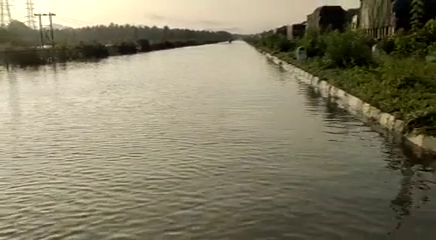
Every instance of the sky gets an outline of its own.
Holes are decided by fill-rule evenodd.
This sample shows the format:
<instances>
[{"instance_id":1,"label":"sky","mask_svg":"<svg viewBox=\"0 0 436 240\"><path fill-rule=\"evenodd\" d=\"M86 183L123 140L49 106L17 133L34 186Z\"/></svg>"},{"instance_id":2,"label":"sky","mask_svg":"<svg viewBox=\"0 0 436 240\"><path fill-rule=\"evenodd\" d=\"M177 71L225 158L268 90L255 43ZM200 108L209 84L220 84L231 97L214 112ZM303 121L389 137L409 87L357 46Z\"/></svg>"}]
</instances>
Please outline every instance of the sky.
<instances>
[{"instance_id":1,"label":"sky","mask_svg":"<svg viewBox=\"0 0 436 240\"><path fill-rule=\"evenodd\" d=\"M79 27L87 25L108 24L112 22L120 24L132 24L154 26L167 26L171 27L229 31L235 33L255 33L274 28L282 25L302 22L306 19L306 15L310 13L317 7L323 5L342 5L345 9L359 6L359 0L34 0L36 13L54 12L58 15L54 19L54 23L75 27ZM23 21L26 13L25 8L26 0L9 0L12 4L13 18Z\"/></svg>"}]
</instances>

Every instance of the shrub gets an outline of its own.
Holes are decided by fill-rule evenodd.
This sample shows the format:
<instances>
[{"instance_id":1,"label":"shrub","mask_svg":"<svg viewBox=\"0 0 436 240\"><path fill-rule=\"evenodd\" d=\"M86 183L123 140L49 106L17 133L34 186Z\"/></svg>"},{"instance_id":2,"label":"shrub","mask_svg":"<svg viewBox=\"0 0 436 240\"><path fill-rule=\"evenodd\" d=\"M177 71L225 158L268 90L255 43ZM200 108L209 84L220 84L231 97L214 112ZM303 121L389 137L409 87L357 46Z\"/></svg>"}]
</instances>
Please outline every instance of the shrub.
<instances>
[{"instance_id":1,"label":"shrub","mask_svg":"<svg viewBox=\"0 0 436 240\"><path fill-rule=\"evenodd\" d=\"M55 61L60 62L64 62L79 58L79 56L75 53L77 52L70 49L70 48L64 45L62 46L57 46L55 49Z\"/></svg>"},{"instance_id":2,"label":"shrub","mask_svg":"<svg viewBox=\"0 0 436 240\"><path fill-rule=\"evenodd\" d=\"M327 46L325 51L325 55L324 59L328 67L337 67L341 68L345 67L362 66L366 66L372 63L372 55L370 47L367 45L366 38L364 35L352 31L348 31L343 33L336 32L332 32L325 36L325 42Z\"/></svg>"},{"instance_id":3,"label":"shrub","mask_svg":"<svg viewBox=\"0 0 436 240\"><path fill-rule=\"evenodd\" d=\"M132 42L121 42L114 45L114 49L116 52L117 53L123 55L130 54L134 54L138 52L138 50L136 44Z\"/></svg>"},{"instance_id":4,"label":"shrub","mask_svg":"<svg viewBox=\"0 0 436 240\"><path fill-rule=\"evenodd\" d=\"M391 54L395 49L395 42L393 38L383 38L378 44L377 42L377 47L383 51L388 54Z\"/></svg>"},{"instance_id":5,"label":"shrub","mask_svg":"<svg viewBox=\"0 0 436 240\"><path fill-rule=\"evenodd\" d=\"M80 56L80 58L89 59L94 59L105 58L109 56L109 49L105 46L99 43L81 43L74 49L77 51Z\"/></svg>"},{"instance_id":6,"label":"shrub","mask_svg":"<svg viewBox=\"0 0 436 240\"><path fill-rule=\"evenodd\" d=\"M426 64L422 61L415 59L411 58L397 59L390 57L385 57L380 62L380 66L378 69L381 74L381 79L383 80L383 84L388 85L394 88L399 89L407 89L430 88L434 87L436 90L436 82L433 81L436 80L436 71L431 69L432 66Z\"/></svg>"},{"instance_id":7,"label":"shrub","mask_svg":"<svg viewBox=\"0 0 436 240\"><path fill-rule=\"evenodd\" d=\"M436 20L429 20L424 26L418 33L422 36L421 38L426 41L427 44L435 43L436 41Z\"/></svg>"},{"instance_id":8,"label":"shrub","mask_svg":"<svg viewBox=\"0 0 436 240\"><path fill-rule=\"evenodd\" d=\"M140 51L142 52L146 52L151 51L151 48L150 41L146 39L140 39L139 41L138 39L138 44L140 47Z\"/></svg>"},{"instance_id":9,"label":"shrub","mask_svg":"<svg viewBox=\"0 0 436 240\"><path fill-rule=\"evenodd\" d=\"M416 32L409 34L400 33L396 36L394 40L395 44L395 49L394 53L399 56L403 57L416 56L421 57L426 55L427 48L427 44L425 42L423 35Z\"/></svg>"},{"instance_id":10,"label":"shrub","mask_svg":"<svg viewBox=\"0 0 436 240\"><path fill-rule=\"evenodd\" d=\"M319 56L320 57L324 56L327 46L324 38L319 32L315 31L308 31L304 37L299 41L300 45L304 47L306 49L308 58L309 57L315 57Z\"/></svg>"}]
</instances>

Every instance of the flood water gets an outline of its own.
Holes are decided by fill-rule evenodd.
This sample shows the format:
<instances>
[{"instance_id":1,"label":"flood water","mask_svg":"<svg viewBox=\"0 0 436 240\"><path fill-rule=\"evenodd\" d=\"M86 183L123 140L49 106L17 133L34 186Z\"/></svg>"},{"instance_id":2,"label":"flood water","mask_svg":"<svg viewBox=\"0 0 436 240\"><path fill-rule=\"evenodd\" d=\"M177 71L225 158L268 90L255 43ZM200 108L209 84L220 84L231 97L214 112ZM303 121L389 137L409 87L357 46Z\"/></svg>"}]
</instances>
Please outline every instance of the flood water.
<instances>
[{"instance_id":1,"label":"flood water","mask_svg":"<svg viewBox=\"0 0 436 240\"><path fill-rule=\"evenodd\" d=\"M292 74L282 71L244 42L221 44L110 58L97 63L79 63L0 72L0 239L237 239L434 239L436 232L436 193L434 163L412 160L397 144L378 134L352 116L321 99L314 90L298 82Z\"/></svg>"}]
</instances>

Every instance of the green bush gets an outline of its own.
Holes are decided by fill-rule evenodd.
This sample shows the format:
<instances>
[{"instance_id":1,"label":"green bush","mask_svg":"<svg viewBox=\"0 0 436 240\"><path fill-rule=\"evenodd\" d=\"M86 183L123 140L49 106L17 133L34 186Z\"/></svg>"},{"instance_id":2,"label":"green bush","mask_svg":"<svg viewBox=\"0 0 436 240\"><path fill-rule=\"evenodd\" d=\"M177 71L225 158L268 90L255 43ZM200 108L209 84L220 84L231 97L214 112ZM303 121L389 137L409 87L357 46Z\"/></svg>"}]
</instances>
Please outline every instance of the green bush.
<instances>
[{"instance_id":1,"label":"green bush","mask_svg":"<svg viewBox=\"0 0 436 240\"><path fill-rule=\"evenodd\" d=\"M379 42L377 43L377 47L387 54L391 54L395 49L395 42L393 38L384 38Z\"/></svg>"},{"instance_id":2,"label":"green bush","mask_svg":"<svg viewBox=\"0 0 436 240\"><path fill-rule=\"evenodd\" d=\"M286 36L279 34L270 34L270 35L263 37L259 42L258 40L255 44L258 46L263 46L274 51L280 52L284 52L291 51L295 49L297 45L296 42L288 40Z\"/></svg>"},{"instance_id":3,"label":"green bush","mask_svg":"<svg viewBox=\"0 0 436 240\"><path fill-rule=\"evenodd\" d=\"M310 57L320 57L324 56L325 52L326 52L327 44L325 41L325 39L319 32L315 31L308 31L304 37L299 41L299 44L305 48L307 52L307 56Z\"/></svg>"},{"instance_id":4,"label":"green bush","mask_svg":"<svg viewBox=\"0 0 436 240\"><path fill-rule=\"evenodd\" d=\"M78 58L89 59L96 59L105 58L109 56L109 49L105 46L103 44L97 43L80 43L79 45L75 47L75 49L80 57Z\"/></svg>"},{"instance_id":5,"label":"green bush","mask_svg":"<svg viewBox=\"0 0 436 240\"><path fill-rule=\"evenodd\" d=\"M134 54L138 52L138 49L136 44L132 42L122 42L115 44L113 47L117 54L125 55L130 54Z\"/></svg>"},{"instance_id":6,"label":"green bush","mask_svg":"<svg viewBox=\"0 0 436 240\"><path fill-rule=\"evenodd\" d=\"M326 63L328 67L338 67L340 68L358 66L367 66L373 62L372 57L372 53L370 48L367 44L365 36L359 33L351 31L349 31L342 33L336 32L332 32L324 36L325 40L324 41L327 46L325 50L325 54L324 58Z\"/></svg>"},{"instance_id":7,"label":"green bush","mask_svg":"<svg viewBox=\"0 0 436 240\"><path fill-rule=\"evenodd\" d=\"M394 53L395 54L400 57L405 57L414 56L421 57L426 55L427 47L427 45L421 34L415 32L411 34L409 34L399 33L394 39L395 44L395 48Z\"/></svg>"},{"instance_id":8,"label":"green bush","mask_svg":"<svg viewBox=\"0 0 436 240\"><path fill-rule=\"evenodd\" d=\"M72 50L72 49L65 45L61 45L63 46L58 46L54 49L55 57L55 61L58 62L64 62L79 58L79 56L76 51Z\"/></svg>"},{"instance_id":9,"label":"green bush","mask_svg":"<svg viewBox=\"0 0 436 240\"><path fill-rule=\"evenodd\" d=\"M381 61L378 69L381 74L381 78L384 84L387 84L394 88L401 89L405 89L430 88L434 87L436 89L436 70L430 69L433 66L426 64L422 61L412 58L397 59L390 57L386 57Z\"/></svg>"},{"instance_id":10,"label":"green bush","mask_svg":"<svg viewBox=\"0 0 436 240\"><path fill-rule=\"evenodd\" d=\"M423 28L407 33L403 31L400 32L395 35L394 38L395 47L394 54L400 57L423 57L427 55L432 49L428 47L436 42L436 20L430 20L425 24Z\"/></svg>"},{"instance_id":11,"label":"green bush","mask_svg":"<svg viewBox=\"0 0 436 240\"><path fill-rule=\"evenodd\" d=\"M429 21L425 24L425 25L420 31L423 36L428 44L436 42L436 20L434 19Z\"/></svg>"}]
</instances>

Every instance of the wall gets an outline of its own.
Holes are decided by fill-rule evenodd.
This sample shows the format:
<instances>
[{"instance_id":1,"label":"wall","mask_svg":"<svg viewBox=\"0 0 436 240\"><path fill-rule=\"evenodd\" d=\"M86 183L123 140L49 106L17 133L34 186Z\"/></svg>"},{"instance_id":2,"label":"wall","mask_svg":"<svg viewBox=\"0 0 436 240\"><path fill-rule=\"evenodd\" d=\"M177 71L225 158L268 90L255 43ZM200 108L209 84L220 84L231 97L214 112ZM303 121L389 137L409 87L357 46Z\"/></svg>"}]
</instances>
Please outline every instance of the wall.
<instances>
[{"instance_id":1,"label":"wall","mask_svg":"<svg viewBox=\"0 0 436 240\"><path fill-rule=\"evenodd\" d=\"M364 29L369 29L380 28L394 25L393 5L392 0L361 0L360 16L359 23L359 28Z\"/></svg>"}]
</instances>

